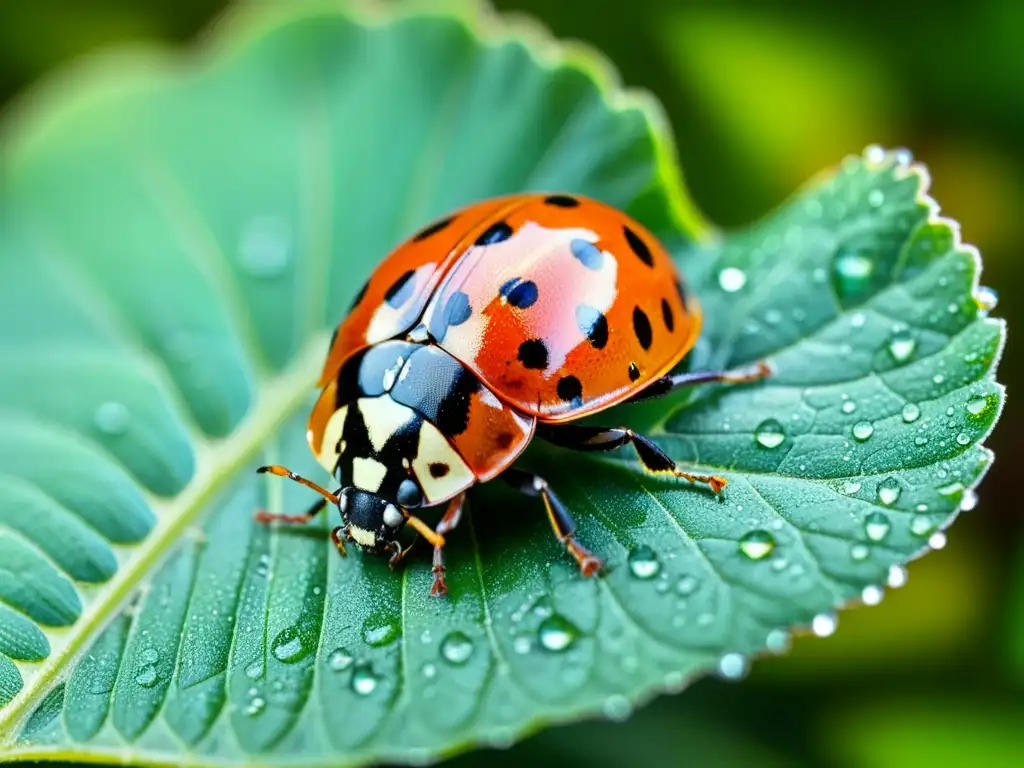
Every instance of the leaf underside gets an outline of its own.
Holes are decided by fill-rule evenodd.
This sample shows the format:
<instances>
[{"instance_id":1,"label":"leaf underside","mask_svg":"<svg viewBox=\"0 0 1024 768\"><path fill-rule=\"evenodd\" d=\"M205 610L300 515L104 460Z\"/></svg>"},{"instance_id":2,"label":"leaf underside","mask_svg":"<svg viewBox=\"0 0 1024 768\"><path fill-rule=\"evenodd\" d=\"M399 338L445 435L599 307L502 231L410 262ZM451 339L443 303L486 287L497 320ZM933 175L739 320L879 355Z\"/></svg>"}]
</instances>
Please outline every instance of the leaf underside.
<instances>
[{"instance_id":1,"label":"leaf underside","mask_svg":"<svg viewBox=\"0 0 1024 768\"><path fill-rule=\"evenodd\" d=\"M981 444L1002 408L1002 389L993 379L1004 330L975 299L980 263L925 196L925 172L901 155L872 149L810 185L763 222L723 237L703 237L685 201L654 108L615 91L603 69L576 54L552 60L552 43L493 31L489 21L431 14L377 19L313 7L233 16L191 66L149 55L108 60L73 99L56 86L16 126L0 167L0 261L0 658L0 729L7 758L212 764L260 761L332 765L425 759L481 742L507 743L543 724L598 713L619 719L657 691L679 690L702 673L741 677L751 655L783 651L792 630L832 631L835 610L853 601L876 602L907 561L936 546L992 459ZM253 474L258 463L279 462L324 481L305 443L305 420L329 333L381 255L432 218L471 200L522 190L556 190L591 195L632 212L672 247L705 313L705 332L686 365L705 369L769 359L776 373L764 384L699 389L644 408L612 410L600 421L639 423L679 462L729 479L723 495L642 474L630 453L581 457L538 447L524 461L542 467L579 522L579 537L609 564L601 579L582 579L552 536L538 504L489 485L475 490L464 524L448 539L449 599L429 599L430 563L423 547L398 574L358 551L339 559L328 538L329 516L299 531L253 525L254 509L301 512L311 500L302 487Z\"/></svg>"}]
</instances>

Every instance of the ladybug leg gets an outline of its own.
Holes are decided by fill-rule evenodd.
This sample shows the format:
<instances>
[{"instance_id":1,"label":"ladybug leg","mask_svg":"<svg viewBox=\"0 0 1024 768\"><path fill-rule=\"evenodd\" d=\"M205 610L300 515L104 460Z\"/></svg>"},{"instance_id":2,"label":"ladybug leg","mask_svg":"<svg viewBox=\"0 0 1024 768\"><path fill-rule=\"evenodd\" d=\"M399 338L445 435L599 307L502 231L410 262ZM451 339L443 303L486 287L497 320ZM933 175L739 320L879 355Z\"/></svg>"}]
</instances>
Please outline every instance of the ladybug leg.
<instances>
[{"instance_id":1,"label":"ladybug leg","mask_svg":"<svg viewBox=\"0 0 1024 768\"><path fill-rule=\"evenodd\" d=\"M303 514L278 514L261 511L256 512L255 516L255 520L262 523L268 523L276 521L289 523L300 524L309 522L326 507L327 501L326 497L318 500Z\"/></svg>"},{"instance_id":2,"label":"ladybug leg","mask_svg":"<svg viewBox=\"0 0 1024 768\"><path fill-rule=\"evenodd\" d=\"M714 492L719 493L727 484L726 479L716 475L695 474L679 469L673 460L656 445L647 438L625 427L615 428L587 427L569 424L568 425L546 426L538 429L538 435L553 444L579 451L608 451L622 446L628 443L632 444L645 470L654 474L669 474L696 483L708 484Z\"/></svg>"},{"instance_id":3,"label":"ladybug leg","mask_svg":"<svg viewBox=\"0 0 1024 768\"><path fill-rule=\"evenodd\" d=\"M767 377L773 372L770 366L762 360L755 365L730 371L706 371L692 372L663 376L653 381L642 390L630 398L626 402L638 402L663 396L684 387L705 383L747 383L757 381Z\"/></svg>"},{"instance_id":4,"label":"ladybug leg","mask_svg":"<svg viewBox=\"0 0 1024 768\"><path fill-rule=\"evenodd\" d=\"M342 538L343 536L347 535L347 527L343 527L339 526L334 528L331 533L331 538L342 557L347 556L347 551Z\"/></svg>"},{"instance_id":5,"label":"ladybug leg","mask_svg":"<svg viewBox=\"0 0 1024 768\"><path fill-rule=\"evenodd\" d=\"M437 536L441 538L441 544L434 544L433 555L433 565L432 570L434 579L430 591L430 596L443 597L449 592L445 582L445 567L443 558L444 536L452 531L460 523L466 494L460 494L451 501L434 531Z\"/></svg>"},{"instance_id":6,"label":"ladybug leg","mask_svg":"<svg viewBox=\"0 0 1024 768\"><path fill-rule=\"evenodd\" d=\"M516 469L508 469L500 476L513 487L526 495L533 497L540 496L544 502L548 517L555 535L578 564L581 574L585 577L596 575L603 566L602 561L576 540L576 523L567 509L550 488L544 478Z\"/></svg>"}]
</instances>

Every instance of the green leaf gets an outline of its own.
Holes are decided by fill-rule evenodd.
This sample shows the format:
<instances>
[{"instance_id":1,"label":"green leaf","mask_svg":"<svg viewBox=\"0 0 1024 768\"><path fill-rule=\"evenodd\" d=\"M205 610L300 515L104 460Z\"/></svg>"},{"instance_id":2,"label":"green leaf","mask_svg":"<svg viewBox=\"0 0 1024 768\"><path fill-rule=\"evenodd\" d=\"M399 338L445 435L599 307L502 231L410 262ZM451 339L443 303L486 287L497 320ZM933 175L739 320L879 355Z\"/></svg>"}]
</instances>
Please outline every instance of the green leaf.
<instances>
[{"instance_id":1,"label":"green leaf","mask_svg":"<svg viewBox=\"0 0 1024 768\"><path fill-rule=\"evenodd\" d=\"M655 105L620 89L592 55L558 47L533 28L508 29L483 16L406 12L393 17L294 4L234 14L199 52L187 56L118 53L35 95L8 127L0 190L0 467L0 731L7 757L204 764L279 760L334 765L433 758L478 743L506 743L542 725L597 714L623 719L639 702L710 672L740 678L753 654L782 650L792 629L832 630L835 610L857 598L873 603L901 564L933 547L992 459L981 445L1001 409L1002 390L993 378L1004 331L974 301L979 259L931 209L922 168L874 149L821 179L759 225L726 237L709 235L685 198ZM536 503L489 484L473 493L469 516L449 541L449 599L429 599L430 561L421 549L398 575L375 557L337 557L326 534L331 520L288 531L253 524L254 509L301 511L310 498L299 486L254 474L256 465L275 461L324 480L305 443L305 420L330 332L379 258L411 232L458 204L516 190L557 190L595 196L633 213L674 248L705 310L705 333L690 366L729 366L768 357L778 372L765 384L699 390L601 418L653 422L652 435L679 460L730 479L724 496L643 475L632 456L583 457L538 447L530 453L579 519L580 538L609 561L605 577L581 580Z\"/></svg>"}]
</instances>

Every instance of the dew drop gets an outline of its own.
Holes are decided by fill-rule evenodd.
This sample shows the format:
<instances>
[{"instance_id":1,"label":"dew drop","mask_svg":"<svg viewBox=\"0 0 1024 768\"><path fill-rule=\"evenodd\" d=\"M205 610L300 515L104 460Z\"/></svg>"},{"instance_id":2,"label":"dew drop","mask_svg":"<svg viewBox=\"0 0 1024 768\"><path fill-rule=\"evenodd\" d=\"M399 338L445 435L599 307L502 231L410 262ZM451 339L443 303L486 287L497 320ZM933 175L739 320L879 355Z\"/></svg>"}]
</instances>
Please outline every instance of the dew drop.
<instances>
[{"instance_id":1,"label":"dew drop","mask_svg":"<svg viewBox=\"0 0 1024 768\"><path fill-rule=\"evenodd\" d=\"M882 206L885 198L883 192L877 189L873 189L868 194L867 198L868 202L871 207L878 208Z\"/></svg>"},{"instance_id":2,"label":"dew drop","mask_svg":"<svg viewBox=\"0 0 1024 768\"><path fill-rule=\"evenodd\" d=\"M745 534L739 541L739 550L748 558L752 560L761 560L771 554L775 546L775 541L773 536L769 532L758 529Z\"/></svg>"},{"instance_id":3,"label":"dew drop","mask_svg":"<svg viewBox=\"0 0 1024 768\"><path fill-rule=\"evenodd\" d=\"M889 507L898 501L902 490L898 480L894 477L890 476L879 483L877 487L877 495L880 502Z\"/></svg>"},{"instance_id":4,"label":"dew drop","mask_svg":"<svg viewBox=\"0 0 1024 768\"><path fill-rule=\"evenodd\" d=\"M867 421L860 421L853 426L852 433L855 439L861 442L868 440L872 436L874 429L872 424Z\"/></svg>"},{"instance_id":5,"label":"dew drop","mask_svg":"<svg viewBox=\"0 0 1024 768\"><path fill-rule=\"evenodd\" d=\"M851 400L842 403L841 409L844 414L852 414L856 409L856 403Z\"/></svg>"},{"instance_id":6,"label":"dew drop","mask_svg":"<svg viewBox=\"0 0 1024 768\"><path fill-rule=\"evenodd\" d=\"M978 503L978 497L976 493L973 489L967 489L964 493L960 505L960 510L966 512L974 510Z\"/></svg>"},{"instance_id":7,"label":"dew drop","mask_svg":"<svg viewBox=\"0 0 1024 768\"><path fill-rule=\"evenodd\" d=\"M276 659L285 663L296 663L310 654L314 647L309 637L305 637L298 627L292 626L281 631L272 643L271 650Z\"/></svg>"},{"instance_id":8,"label":"dew drop","mask_svg":"<svg viewBox=\"0 0 1024 768\"><path fill-rule=\"evenodd\" d=\"M759 424L755 431L754 436L756 443L765 448L773 449L781 445L785 439L783 428L779 421L775 419L767 419Z\"/></svg>"},{"instance_id":9,"label":"dew drop","mask_svg":"<svg viewBox=\"0 0 1024 768\"><path fill-rule=\"evenodd\" d=\"M971 440L970 436L966 433L962 432L956 436L956 441L959 445L963 446L967 446L970 444Z\"/></svg>"},{"instance_id":10,"label":"dew drop","mask_svg":"<svg viewBox=\"0 0 1024 768\"><path fill-rule=\"evenodd\" d=\"M945 497L955 496L965 490L961 482L953 482L936 488L939 494Z\"/></svg>"},{"instance_id":11,"label":"dew drop","mask_svg":"<svg viewBox=\"0 0 1024 768\"><path fill-rule=\"evenodd\" d=\"M747 278L745 272L735 267L728 267L721 270L718 277L719 284L722 290L728 293L734 293L742 289L746 283Z\"/></svg>"},{"instance_id":12,"label":"dew drop","mask_svg":"<svg viewBox=\"0 0 1024 768\"><path fill-rule=\"evenodd\" d=\"M915 445L919 447L925 446L928 442L928 438L923 436L917 436L914 441Z\"/></svg>"},{"instance_id":13,"label":"dew drop","mask_svg":"<svg viewBox=\"0 0 1024 768\"><path fill-rule=\"evenodd\" d=\"M115 401L109 401L103 403L96 408L94 415L94 423L101 432L113 436L124 434L129 428L131 421L130 413L125 405Z\"/></svg>"},{"instance_id":14,"label":"dew drop","mask_svg":"<svg viewBox=\"0 0 1024 768\"><path fill-rule=\"evenodd\" d=\"M892 155L894 161L897 166L906 167L910 165L913 160L913 156L909 149L905 148L898 148L893 150Z\"/></svg>"},{"instance_id":15,"label":"dew drop","mask_svg":"<svg viewBox=\"0 0 1024 768\"><path fill-rule=\"evenodd\" d=\"M853 495L859 492L862 487L861 483L854 481L850 481L843 484L841 492L846 495Z\"/></svg>"},{"instance_id":16,"label":"dew drop","mask_svg":"<svg viewBox=\"0 0 1024 768\"><path fill-rule=\"evenodd\" d=\"M787 630L778 628L770 631L767 636L766 641L766 646L769 651L776 654L780 654L785 652L790 648L791 636Z\"/></svg>"},{"instance_id":17,"label":"dew drop","mask_svg":"<svg viewBox=\"0 0 1024 768\"><path fill-rule=\"evenodd\" d=\"M859 562L866 560L870 553L869 547L862 543L855 543L850 550L850 555L852 560Z\"/></svg>"},{"instance_id":18,"label":"dew drop","mask_svg":"<svg viewBox=\"0 0 1024 768\"><path fill-rule=\"evenodd\" d=\"M976 396L967 401L966 408L968 413L973 416L980 416L988 407L989 403L987 398L983 396Z\"/></svg>"},{"instance_id":19,"label":"dew drop","mask_svg":"<svg viewBox=\"0 0 1024 768\"><path fill-rule=\"evenodd\" d=\"M920 416L920 410L919 406L913 403L907 403L902 410L902 417L905 423L911 423L917 420Z\"/></svg>"},{"instance_id":20,"label":"dew drop","mask_svg":"<svg viewBox=\"0 0 1024 768\"><path fill-rule=\"evenodd\" d=\"M905 567L898 565L892 565L889 569L886 582L890 588L899 588L903 586L907 583L909 576L908 572Z\"/></svg>"},{"instance_id":21,"label":"dew drop","mask_svg":"<svg viewBox=\"0 0 1024 768\"><path fill-rule=\"evenodd\" d=\"M140 661L145 664L155 664L159 658L159 654L157 650L153 648L146 648L140 652Z\"/></svg>"},{"instance_id":22,"label":"dew drop","mask_svg":"<svg viewBox=\"0 0 1024 768\"><path fill-rule=\"evenodd\" d=\"M650 547L646 545L641 545L633 550L628 557L629 567L632 574L637 578L645 580L650 579L657 575L661 569L661 565L654 550Z\"/></svg>"},{"instance_id":23,"label":"dew drop","mask_svg":"<svg viewBox=\"0 0 1024 768\"><path fill-rule=\"evenodd\" d=\"M380 647L385 646L395 641L399 635L399 628L397 622L387 620L382 623L377 623L370 626L365 626L363 630L363 638L366 643L373 647Z\"/></svg>"},{"instance_id":24,"label":"dew drop","mask_svg":"<svg viewBox=\"0 0 1024 768\"><path fill-rule=\"evenodd\" d=\"M866 254L856 251L849 250L845 247L839 249L833 262L832 273L832 281L836 294L841 300L845 301L862 294L869 288L874 271L875 264Z\"/></svg>"},{"instance_id":25,"label":"dew drop","mask_svg":"<svg viewBox=\"0 0 1024 768\"><path fill-rule=\"evenodd\" d=\"M602 710L605 716L609 719L617 722L621 722L627 719L632 712L632 705L626 697L620 694L615 694L607 698L602 705Z\"/></svg>"},{"instance_id":26,"label":"dew drop","mask_svg":"<svg viewBox=\"0 0 1024 768\"><path fill-rule=\"evenodd\" d=\"M557 614L553 614L540 623L538 630L539 641L542 647L549 651L556 652L564 651L573 645L578 638L579 632L573 624L563 617Z\"/></svg>"},{"instance_id":27,"label":"dew drop","mask_svg":"<svg viewBox=\"0 0 1024 768\"><path fill-rule=\"evenodd\" d=\"M879 511L875 511L870 513L866 516L864 525L865 533L870 540L874 542L879 542L885 539L891 529L891 523L885 514Z\"/></svg>"},{"instance_id":28,"label":"dew drop","mask_svg":"<svg viewBox=\"0 0 1024 768\"><path fill-rule=\"evenodd\" d=\"M699 584L696 578L692 576L683 576L677 583L675 589L676 593L681 596L689 596L695 592Z\"/></svg>"},{"instance_id":29,"label":"dew drop","mask_svg":"<svg viewBox=\"0 0 1024 768\"><path fill-rule=\"evenodd\" d=\"M250 220L244 227L239 242L239 254L240 264L247 273L255 277L268 278L277 276L286 268L289 259L291 232L288 222L277 216L259 216Z\"/></svg>"},{"instance_id":30,"label":"dew drop","mask_svg":"<svg viewBox=\"0 0 1024 768\"><path fill-rule=\"evenodd\" d=\"M880 586L874 585L869 585L864 587L861 593L861 599L864 604L868 606L873 606L877 605L882 601L884 594L883 590Z\"/></svg>"},{"instance_id":31,"label":"dew drop","mask_svg":"<svg viewBox=\"0 0 1024 768\"><path fill-rule=\"evenodd\" d=\"M946 534L940 531L932 534L928 540L928 546L934 550L939 550L944 548L947 542Z\"/></svg>"},{"instance_id":32,"label":"dew drop","mask_svg":"<svg viewBox=\"0 0 1024 768\"><path fill-rule=\"evenodd\" d=\"M999 298L997 292L990 287L982 286L977 289L974 295L974 299L983 317L996 308Z\"/></svg>"},{"instance_id":33,"label":"dew drop","mask_svg":"<svg viewBox=\"0 0 1024 768\"><path fill-rule=\"evenodd\" d=\"M916 349L917 342L915 337L907 326L901 324L894 326L890 335L888 346L889 353L896 362L901 363L905 362L910 359Z\"/></svg>"},{"instance_id":34,"label":"dew drop","mask_svg":"<svg viewBox=\"0 0 1024 768\"><path fill-rule=\"evenodd\" d=\"M380 683L380 679L373 670L372 666L368 663L362 663L357 665L353 673L351 683L352 690L357 694L361 696L367 696L373 693Z\"/></svg>"},{"instance_id":35,"label":"dew drop","mask_svg":"<svg viewBox=\"0 0 1024 768\"><path fill-rule=\"evenodd\" d=\"M524 655L530 652L532 645L530 639L527 637L522 636L516 638L513 642L513 648L515 652L521 655Z\"/></svg>"},{"instance_id":36,"label":"dew drop","mask_svg":"<svg viewBox=\"0 0 1024 768\"><path fill-rule=\"evenodd\" d=\"M837 627L837 617L835 613L822 613L817 615L812 619L811 628L813 633L819 637L827 637L833 634Z\"/></svg>"},{"instance_id":37,"label":"dew drop","mask_svg":"<svg viewBox=\"0 0 1024 768\"><path fill-rule=\"evenodd\" d=\"M265 709L266 703L262 697L254 696L250 701L246 708L243 710L244 714L251 717L260 714Z\"/></svg>"},{"instance_id":38,"label":"dew drop","mask_svg":"<svg viewBox=\"0 0 1024 768\"><path fill-rule=\"evenodd\" d=\"M346 670L353 664L353 657L345 647L339 647L333 651L328 655L327 662L328 666L332 671L339 672Z\"/></svg>"},{"instance_id":39,"label":"dew drop","mask_svg":"<svg viewBox=\"0 0 1024 768\"><path fill-rule=\"evenodd\" d=\"M880 146L876 144L871 144L866 147L863 154L866 160L874 164L880 164L884 162L886 155L885 150Z\"/></svg>"},{"instance_id":40,"label":"dew drop","mask_svg":"<svg viewBox=\"0 0 1024 768\"><path fill-rule=\"evenodd\" d=\"M460 631L455 631L448 634L442 641L440 648L441 654L444 659L451 664L458 666L465 664L471 656L474 650L474 646L472 640L464 633Z\"/></svg>"},{"instance_id":41,"label":"dew drop","mask_svg":"<svg viewBox=\"0 0 1024 768\"><path fill-rule=\"evenodd\" d=\"M158 672L155 665L151 664L146 664L137 672L135 679L136 683L143 687L150 688L154 686L157 682L159 677Z\"/></svg>"},{"instance_id":42,"label":"dew drop","mask_svg":"<svg viewBox=\"0 0 1024 768\"><path fill-rule=\"evenodd\" d=\"M737 653L725 653L719 660L717 666L717 670L720 677L727 680L734 681L739 680L746 676L749 670L749 662L747 658L741 654Z\"/></svg>"},{"instance_id":43,"label":"dew drop","mask_svg":"<svg viewBox=\"0 0 1024 768\"><path fill-rule=\"evenodd\" d=\"M263 672L263 665L257 661L248 665L245 669L245 673L247 677L254 680L260 678Z\"/></svg>"},{"instance_id":44,"label":"dew drop","mask_svg":"<svg viewBox=\"0 0 1024 768\"><path fill-rule=\"evenodd\" d=\"M920 515L916 515L911 519L910 528L912 534L919 536L925 536L933 530L934 524L930 517Z\"/></svg>"},{"instance_id":45,"label":"dew drop","mask_svg":"<svg viewBox=\"0 0 1024 768\"><path fill-rule=\"evenodd\" d=\"M437 672L436 666L432 663L428 662L422 666L421 671L425 678L430 679L436 676Z\"/></svg>"}]
</instances>

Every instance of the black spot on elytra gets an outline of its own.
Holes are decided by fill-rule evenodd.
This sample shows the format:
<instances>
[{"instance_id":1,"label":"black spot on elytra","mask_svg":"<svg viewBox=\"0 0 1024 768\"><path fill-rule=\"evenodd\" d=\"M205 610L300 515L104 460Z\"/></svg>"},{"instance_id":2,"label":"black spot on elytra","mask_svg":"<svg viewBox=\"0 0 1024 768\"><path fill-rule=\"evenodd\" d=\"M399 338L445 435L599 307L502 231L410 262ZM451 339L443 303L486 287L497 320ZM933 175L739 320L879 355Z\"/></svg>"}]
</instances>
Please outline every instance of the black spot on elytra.
<instances>
[{"instance_id":1,"label":"black spot on elytra","mask_svg":"<svg viewBox=\"0 0 1024 768\"><path fill-rule=\"evenodd\" d=\"M666 299L663 298L661 302L661 307L664 324L669 332L674 331L674 316L671 307Z\"/></svg>"},{"instance_id":2,"label":"black spot on elytra","mask_svg":"<svg viewBox=\"0 0 1024 768\"><path fill-rule=\"evenodd\" d=\"M566 195L552 195L545 198L544 202L549 205L565 208L579 207L580 203L576 198Z\"/></svg>"},{"instance_id":3,"label":"black spot on elytra","mask_svg":"<svg viewBox=\"0 0 1024 768\"><path fill-rule=\"evenodd\" d=\"M423 229L413 236L412 241L418 242L426 239L446 228L451 224L455 217L452 216L439 220Z\"/></svg>"},{"instance_id":4,"label":"black spot on elytra","mask_svg":"<svg viewBox=\"0 0 1024 768\"><path fill-rule=\"evenodd\" d=\"M533 281L521 281L521 278L516 277L507 281L500 287L499 292L512 306L522 309L528 308L536 302L539 294L537 286Z\"/></svg>"},{"instance_id":5,"label":"black spot on elytra","mask_svg":"<svg viewBox=\"0 0 1024 768\"><path fill-rule=\"evenodd\" d=\"M412 279L415 273L415 270L408 270L399 277L395 281L387 290L384 297L387 304L394 308L399 308L411 297L414 286Z\"/></svg>"},{"instance_id":6,"label":"black spot on elytra","mask_svg":"<svg viewBox=\"0 0 1024 768\"><path fill-rule=\"evenodd\" d=\"M439 462L431 462L428 468L430 473L433 478L441 478L445 476L449 473L450 468L447 463Z\"/></svg>"},{"instance_id":7,"label":"black spot on elytra","mask_svg":"<svg viewBox=\"0 0 1024 768\"><path fill-rule=\"evenodd\" d=\"M548 351L544 342L540 339L532 339L523 342L519 347L517 357L527 369L543 369L547 367L548 359Z\"/></svg>"},{"instance_id":8,"label":"black spot on elytra","mask_svg":"<svg viewBox=\"0 0 1024 768\"><path fill-rule=\"evenodd\" d=\"M633 312L633 327L636 338L644 350L648 350L652 342L652 329L648 317L638 305Z\"/></svg>"},{"instance_id":9,"label":"black spot on elytra","mask_svg":"<svg viewBox=\"0 0 1024 768\"><path fill-rule=\"evenodd\" d=\"M467 321L472 316L472 311L467 294L461 291L456 291L449 296L443 307L433 312L429 322L429 333L438 341L443 341L449 327L459 325Z\"/></svg>"},{"instance_id":10,"label":"black spot on elytra","mask_svg":"<svg viewBox=\"0 0 1024 768\"><path fill-rule=\"evenodd\" d=\"M631 362L629 366L628 373L629 377L631 381L635 381L640 378L641 373L638 367L635 363Z\"/></svg>"},{"instance_id":11,"label":"black spot on elytra","mask_svg":"<svg viewBox=\"0 0 1024 768\"><path fill-rule=\"evenodd\" d=\"M362 287L353 299L349 309L350 312L356 308L362 301L368 290L370 282L368 280Z\"/></svg>"},{"instance_id":12,"label":"black spot on elytra","mask_svg":"<svg viewBox=\"0 0 1024 768\"><path fill-rule=\"evenodd\" d=\"M595 271L600 270L603 263L604 255L602 251L589 241L577 238L570 241L570 249L574 256L587 268Z\"/></svg>"},{"instance_id":13,"label":"black spot on elytra","mask_svg":"<svg viewBox=\"0 0 1024 768\"><path fill-rule=\"evenodd\" d=\"M624 226L623 230L627 241L634 253L649 267L653 266L653 256L645 242L628 226Z\"/></svg>"},{"instance_id":14,"label":"black spot on elytra","mask_svg":"<svg viewBox=\"0 0 1024 768\"><path fill-rule=\"evenodd\" d=\"M500 243L510 238L513 232L512 228L506 222L502 221L492 225L479 236L475 242L476 246L485 246Z\"/></svg>"},{"instance_id":15,"label":"black spot on elytra","mask_svg":"<svg viewBox=\"0 0 1024 768\"><path fill-rule=\"evenodd\" d=\"M463 369L440 402L434 423L443 435L450 438L462 434L468 427L470 409L473 395L477 393L481 387L479 380L467 370Z\"/></svg>"},{"instance_id":16,"label":"black spot on elytra","mask_svg":"<svg viewBox=\"0 0 1024 768\"><path fill-rule=\"evenodd\" d=\"M514 439L514 434L507 432L501 432L495 438L495 443L499 449L508 449L511 445Z\"/></svg>"},{"instance_id":17,"label":"black spot on elytra","mask_svg":"<svg viewBox=\"0 0 1024 768\"><path fill-rule=\"evenodd\" d=\"M562 378L557 382L556 391L558 395L563 401L572 402L582 399L582 387L578 378L570 375Z\"/></svg>"},{"instance_id":18,"label":"black spot on elytra","mask_svg":"<svg viewBox=\"0 0 1024 768\"><path fill-rule=\"evenodd\" d=\"M609 334L608 322L605 315L592 306L581 304L576 309L576 319L578 327L595 349L603 349L607 343Z\"/></svg>"}]
</instances>

